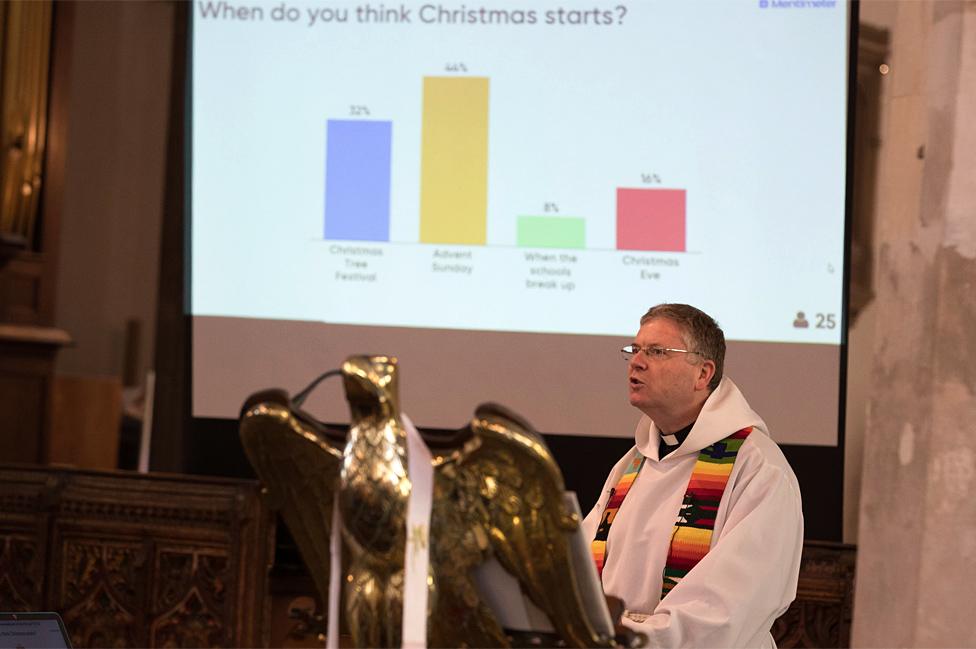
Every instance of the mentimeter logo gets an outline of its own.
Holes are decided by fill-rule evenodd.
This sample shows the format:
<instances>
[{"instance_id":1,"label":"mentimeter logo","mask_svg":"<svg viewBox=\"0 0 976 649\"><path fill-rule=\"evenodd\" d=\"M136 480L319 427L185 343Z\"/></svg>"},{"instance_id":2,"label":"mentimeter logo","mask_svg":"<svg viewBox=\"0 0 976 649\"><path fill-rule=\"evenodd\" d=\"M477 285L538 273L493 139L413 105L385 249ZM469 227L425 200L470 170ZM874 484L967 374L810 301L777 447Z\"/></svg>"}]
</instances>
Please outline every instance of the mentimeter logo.
<instances>
[{"instance_id":1,"label":"mentimeter logo","mask_svg":"<svg viewBox=\"0 0 976 649\"><path fill-rule=\"evenodd\" d=\"M765 9L769 8L776 9L804 9L835 8L837 4L837 0L759 0L759 9Z\"/></svg>"}]
</instances>

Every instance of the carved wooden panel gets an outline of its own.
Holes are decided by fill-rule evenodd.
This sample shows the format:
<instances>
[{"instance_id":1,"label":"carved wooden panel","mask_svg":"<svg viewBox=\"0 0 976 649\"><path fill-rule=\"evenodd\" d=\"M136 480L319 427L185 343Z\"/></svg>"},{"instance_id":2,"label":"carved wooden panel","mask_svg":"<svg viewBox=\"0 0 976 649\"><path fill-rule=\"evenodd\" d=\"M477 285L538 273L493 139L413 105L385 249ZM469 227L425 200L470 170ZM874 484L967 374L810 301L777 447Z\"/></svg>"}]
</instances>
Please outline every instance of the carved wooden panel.
<instances>
[{"instance_id":1,"label":"carved wooden panel","mask_svg":"<svg viewBox=\"0 0 976 649\"><path fill-rule=\"evenodd\" d=\"M0 610L16 612L42 609L48 523L43 493L53 485L40 476L33 480L20 482L15 484L5 483L0 476Z\"/></svg>"},{"instance_id":2,"label":"carved wooden panel","mask_svg":"<svg viewBox=\"0 0 976 649\"><path fill-rule=\"evenodd\" d=\"M145 647L176 646L211 647L259 646L267 643L270 602L267 596L267 577L273 550L273 521L254 482L139 474L0 467L0 608L41 609L60 611L75 647L140 646Z\"/></svg>"},{"instance_id":3,"label":"carved wooden panel","mask_svg":"<svg viewBox=\"0 0 976 649\"><path fill-rule=\"evenodd\" d=\"M36 539L26 535L12 534L2 534L0 538L0 610L18 612L35 610L40 607L42 590L40 558L42 551Z\"/></svg>"},{"instance_id":4,"label":"carved wooden panel","mask_svg":"<svg viewBox=\"0 0 976 649\"><path fill-rule=\"evenodd\" d=\"M151 646L167 647L179 642L188 642L199 647L232 646L231 629L227 588L232 581L230 569L231 561L227 552L217 550L203 551L169 548L156 555L156 572L160 577L153 600L154 617L151 623Z\"/></svg>"},{"instance_id":5,"label":"carved wooden panel","mask_svg":"<svg viewBox=\"0 0 976 649\"><path fill-rule=\"evenodd\" d=\"M139 543L108 543L100 541L83 541L71 540L62 545L63 560L59 591L62 595L58 607L63 613L64 622L71 636L72 644L77 647L134 647L143 644L141 634L137 631L146 580L144 551Z\"/></svg>"},{"instance_id":6,"label":"carved wooden panel","mask_svg":"<svg viewBox=\"0 0 976 649\"><path fill-rule=\"evenodd\" d=\"M779 648L803 647L849 647L850 642L856 550L854 546L832 543L808 541L804 547L796 599L784 615L777 620L771 631Z\"/></svg>"}]
</instances>

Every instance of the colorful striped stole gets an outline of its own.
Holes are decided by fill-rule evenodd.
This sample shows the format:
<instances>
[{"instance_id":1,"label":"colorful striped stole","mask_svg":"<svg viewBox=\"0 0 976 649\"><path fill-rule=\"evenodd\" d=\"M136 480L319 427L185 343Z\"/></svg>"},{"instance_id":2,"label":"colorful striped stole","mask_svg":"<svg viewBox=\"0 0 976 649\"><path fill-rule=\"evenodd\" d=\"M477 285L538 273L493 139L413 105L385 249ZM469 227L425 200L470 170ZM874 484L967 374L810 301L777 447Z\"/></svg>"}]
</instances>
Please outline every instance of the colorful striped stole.
<instances>
[{"instance_id":1,"label":"colorful striped stole","mask_svg":"<svg viewBox=\"0 0 976 649\"><path fill-rule=\"evenodd\" d=\"M739 431L701 451L693 470L675 525L663 575L662 600L681 580L709 551L718 508L739 450L752 430L752 426Z\"/></svg>"},{"instance_id":2,"label":"colorful striped stole","mask_svg":"<svg viewBox=\"0 0 976 649\"><path fill-rule=\"evenodd\" d=\"M597 568L598 574L601 578L606 558L606 544L609 531L616 514L644 463L645 457L638 451L635 457L617 484L611 491L610 495L594 539L591 544L591 551Z\"/></svg>"}]
</instances>

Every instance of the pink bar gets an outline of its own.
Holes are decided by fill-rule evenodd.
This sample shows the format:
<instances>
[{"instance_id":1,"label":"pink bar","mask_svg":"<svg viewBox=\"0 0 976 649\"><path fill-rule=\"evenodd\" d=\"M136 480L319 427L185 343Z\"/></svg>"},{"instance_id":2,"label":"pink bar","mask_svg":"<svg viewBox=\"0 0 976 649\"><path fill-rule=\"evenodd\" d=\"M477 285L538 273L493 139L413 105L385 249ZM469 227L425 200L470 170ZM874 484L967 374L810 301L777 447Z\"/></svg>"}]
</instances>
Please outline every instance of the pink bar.
<instances>
[{"instance_id":1,"label":"pink bar","mask_svg":"<svg viewBox=\"0 0 976 649\"><path fill-rule=\"evenodd\" d=\"M617 188L617 228L616 247L620 250L635 250L681 252L686 251L686 191L682 189L639 189Z\"/></svg>"}]
</instances>

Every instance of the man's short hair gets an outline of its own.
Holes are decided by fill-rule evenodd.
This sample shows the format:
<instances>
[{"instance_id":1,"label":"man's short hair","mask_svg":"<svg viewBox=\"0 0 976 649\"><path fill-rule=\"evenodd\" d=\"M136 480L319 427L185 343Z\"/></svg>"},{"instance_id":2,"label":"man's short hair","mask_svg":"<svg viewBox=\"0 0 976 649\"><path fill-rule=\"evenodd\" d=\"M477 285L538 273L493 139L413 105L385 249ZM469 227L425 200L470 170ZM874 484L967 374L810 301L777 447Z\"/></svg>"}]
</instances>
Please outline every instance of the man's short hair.
<instances>
[{"instance_id":1,"label":"man's short hair","mask_svg":"<svg viewBox=\"0 0 976 649\"><path fill-rule=\"evenodd\" d=\"M715 365L715 373L709 384L709 389L714 390L719 384L723 376L724 360L726 345L723 331L712 317L692 306L685 304L664 303L651 307L640 320L641 325L652 319L664 318L673 322L681 329L684 342L690 351L700 352L705 359L713 361Z\"/></svg>"}]
</instances>

